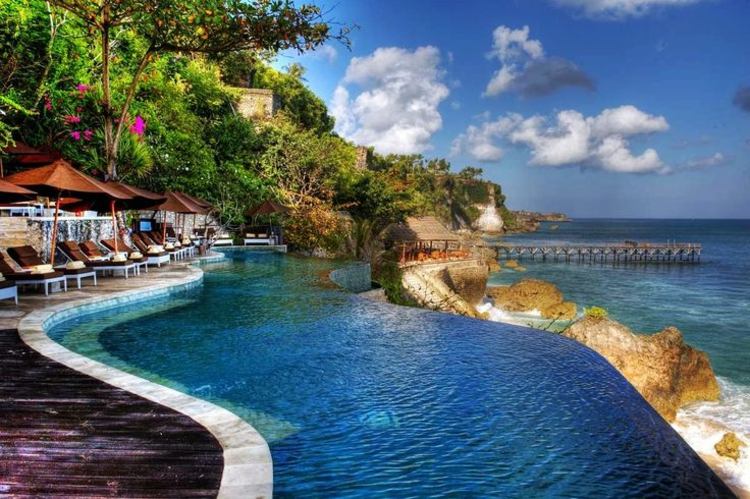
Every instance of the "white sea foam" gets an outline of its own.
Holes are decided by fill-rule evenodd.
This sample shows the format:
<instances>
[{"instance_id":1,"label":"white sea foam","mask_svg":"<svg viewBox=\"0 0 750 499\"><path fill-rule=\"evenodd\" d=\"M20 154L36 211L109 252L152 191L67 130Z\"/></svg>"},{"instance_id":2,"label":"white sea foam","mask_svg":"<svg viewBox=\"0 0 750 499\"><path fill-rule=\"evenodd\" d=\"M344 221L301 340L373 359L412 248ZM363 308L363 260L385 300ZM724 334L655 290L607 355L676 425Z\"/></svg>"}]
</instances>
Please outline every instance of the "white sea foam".
<instances>
[{"instance_id":1,"label":"white sea foam","mask_svg":"<svg viewBox=\"0 0 750 499\"><path fill-rule=\"evenodd\" d=\"M721 390L721 401L713 403L696 403L680 410L673 425L675 429L696 452L711 459L712 466L719 467L721 476L733 486L750 492L750 447L741 448L741 457L737 462L726 458L711 458L716 455L714 446L726 432L731 431L750 446L750 386L739 385L718 377Z\"/></svg>"}]
</instances>

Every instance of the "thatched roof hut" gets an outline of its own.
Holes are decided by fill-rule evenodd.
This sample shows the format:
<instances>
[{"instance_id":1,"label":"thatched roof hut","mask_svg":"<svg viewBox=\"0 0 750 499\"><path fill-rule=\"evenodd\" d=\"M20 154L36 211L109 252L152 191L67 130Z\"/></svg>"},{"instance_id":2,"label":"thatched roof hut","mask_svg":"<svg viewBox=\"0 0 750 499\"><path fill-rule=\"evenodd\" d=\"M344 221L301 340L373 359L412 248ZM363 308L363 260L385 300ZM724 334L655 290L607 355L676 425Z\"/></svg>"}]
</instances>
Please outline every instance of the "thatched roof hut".
<instances>
[{"instance_id":1,"label":"thatched roof hut","mask_svg":"<svg viewBox=\"0 0 750 499\"><path fill-rule=\"evenodd\" d=\"M460 241L461 239L457 234L447 229L436 217L430 216L422 217L408 217L404 223L400 224L392 224L386 230L384 236L385 240L393 242L405 242L410 241L415 242L420 241L424 242L435 241Z\"/></svg>"}]
</instances>

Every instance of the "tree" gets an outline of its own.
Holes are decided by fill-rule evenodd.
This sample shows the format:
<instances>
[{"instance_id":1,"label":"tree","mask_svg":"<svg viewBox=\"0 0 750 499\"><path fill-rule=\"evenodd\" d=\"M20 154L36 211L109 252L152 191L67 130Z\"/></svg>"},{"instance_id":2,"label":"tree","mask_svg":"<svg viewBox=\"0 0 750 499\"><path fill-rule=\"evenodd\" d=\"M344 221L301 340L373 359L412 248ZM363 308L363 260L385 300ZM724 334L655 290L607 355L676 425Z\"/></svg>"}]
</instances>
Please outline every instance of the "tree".
<instances>
[{"instance_id":1,"label":"tree","mask_svg":"<svg viewBox=\"0 0 750 499\"><path fill-rule=\"evenodd\" d=\"M483 169L471 166L467 166L461 170L458 174L459 177L466 180L478 180L483 174Z\"/></svg>"},{"instance_id":2,"label":"tree","mask_svg":"<svg viewBox=\"0 0 750 499\"><path fill-rule=\"evenodd\" d=\"M332 37L347 43L348 28L342 28L338 34L332 35L317 6L306 4L296 7L292 0L259 1L231 0L49 0L52 4L72 13L83 21L91 34L97 34L100 45L102 65L101 72L105 159L109 178L117 178L117 154L122 133L129 125L128 112L144 70L157 54L172 52L190 52L212 54L242 50L277 51L288 49L303 51L313 49ZM132 30L145 40L146 47L133 71L131 80L117 111L114 104L111 89L110 73L113 60L113 37L119 30Z\"/></svg>"}]
</instances>

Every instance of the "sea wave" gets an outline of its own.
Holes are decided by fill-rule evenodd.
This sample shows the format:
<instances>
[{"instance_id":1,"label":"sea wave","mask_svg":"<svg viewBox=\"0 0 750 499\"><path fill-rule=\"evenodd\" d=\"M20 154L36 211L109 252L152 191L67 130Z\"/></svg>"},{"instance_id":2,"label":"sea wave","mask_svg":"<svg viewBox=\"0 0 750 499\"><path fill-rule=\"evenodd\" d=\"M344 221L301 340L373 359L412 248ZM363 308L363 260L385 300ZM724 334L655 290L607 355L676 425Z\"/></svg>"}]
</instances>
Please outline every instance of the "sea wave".
<instances>
[{"instance_id":1,"label":"sea wave","mask_svg":"<svg viewBox=\"0 0 750 499\"><path fill-rule=\"evenodd\" d=\"M736 384L720 376L718 379L721 390L721 401L693 404L678 411L677 417L672 426L694 450L709 460L711 465L731 486L744 491L750 491L750 447L741 448L741 458L736 462L730 459L716 457L714 446L726 432L732 431L743 441L750 444L750 386Z\"/></svg>"}]
</instances>

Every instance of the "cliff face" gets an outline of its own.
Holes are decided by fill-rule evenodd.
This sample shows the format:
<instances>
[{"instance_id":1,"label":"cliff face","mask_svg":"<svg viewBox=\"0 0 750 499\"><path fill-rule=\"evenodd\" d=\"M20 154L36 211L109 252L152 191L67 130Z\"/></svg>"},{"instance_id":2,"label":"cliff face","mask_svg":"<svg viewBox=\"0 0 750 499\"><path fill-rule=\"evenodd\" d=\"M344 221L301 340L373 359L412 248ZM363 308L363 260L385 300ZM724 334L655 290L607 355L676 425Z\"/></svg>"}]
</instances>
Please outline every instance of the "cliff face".
<instances>
[{"instance_id":1,"label":"cliff face","mask_svg":"<svg viewBox=\"0 0 750 499\"><path fill-rule=\"evenodd\" d=\"M484 204L476 204L475 208L479 210L480 215L472 225L473 229L489 233L499 233L503 231L504 224L501 216L498 210L497 202L495 196L495 190L492 186L488 186L488 201Z\"/></svg>"},{"instance_id":2,"label":"cliff face","mask_svg":"<svg viewBox=\"0 0 750 499\"><path fill-rule=\"evenodd\" d=\"M588 346L606 358L641 394L667 421L673 421L679 408L693 402L719 400L719 386L706 354L686 344L679 330L671 326L656 334L650 335L634 334L628 327L608 319L586 318L570 327L563 334Z\"/></svg>"}]
</instances>

